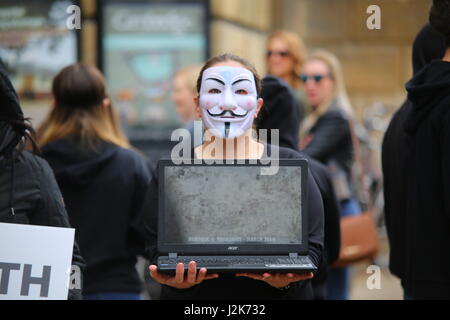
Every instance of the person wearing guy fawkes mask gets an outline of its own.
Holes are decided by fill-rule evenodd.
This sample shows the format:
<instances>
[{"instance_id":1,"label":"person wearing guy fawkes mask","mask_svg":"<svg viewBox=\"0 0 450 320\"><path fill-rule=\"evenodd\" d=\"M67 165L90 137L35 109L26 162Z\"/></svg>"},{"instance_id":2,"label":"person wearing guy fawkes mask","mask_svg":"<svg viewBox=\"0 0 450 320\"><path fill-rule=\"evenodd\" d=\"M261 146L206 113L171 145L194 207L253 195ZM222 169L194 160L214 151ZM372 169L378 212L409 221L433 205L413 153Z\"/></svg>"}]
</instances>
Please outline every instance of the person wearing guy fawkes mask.
<instances>
[{"instance_id":1,"label":"person wearing guy fawkes mask","mask_svg":"<svg viewBox=\"0 0 450 320\"><path fill-rule=\"evenodd\" d=\"M20 107L18 97L11 83L1 62L0 63L0 223L7 223L38 225L70 228L67 215L59 188L56 182L52 171L46 161L30 152L23 150L27 142L34 145L33 130L27 123ZM80 254L77 244L75 242L73 253L72 264L77 266L84 271L84 261ZM81 299L81 288L69 290L68 299Z\"/></svg>"},{"instance_id":2,"label":"person wearing guy fawkes mask","mask_svg":"<svg viewBox=\"0 0 450 320\"><path fill-rule=\"evenodd\" d=\"M254 68L242 58L229 54L211 58L203 67L198 80L197 90L199 95L196 99L197 113L207 129L205 143L192 150L191 157L199 159L261 159L266 157L282 159L305 159L293 150L262 143L252 136L252 125L263 105L263 101L260 97L261 86L259 78ZM298 275L290 274L286 275L272 274L207 275L207 270L203 268L197 272L195 261L190 263L186 274L183 265L179 265L175 277L167 276L159 273L156 265L150 265L150 275L162 285L161 299L198 299L202 300L245 299L312 299L313 295L310 280L314 274ZM323 208L321 195L310 172L308 178L308 204L309 256L316 265L320 265L323 247ZM150 194L148 199L150 211L145 224L148 235L148 252L150 263L155 263L158 254L157 250L158 180L156 177L152 182ZM234 151L229 143L231 139L234 143Z\"/></svg>"}]
</instances>

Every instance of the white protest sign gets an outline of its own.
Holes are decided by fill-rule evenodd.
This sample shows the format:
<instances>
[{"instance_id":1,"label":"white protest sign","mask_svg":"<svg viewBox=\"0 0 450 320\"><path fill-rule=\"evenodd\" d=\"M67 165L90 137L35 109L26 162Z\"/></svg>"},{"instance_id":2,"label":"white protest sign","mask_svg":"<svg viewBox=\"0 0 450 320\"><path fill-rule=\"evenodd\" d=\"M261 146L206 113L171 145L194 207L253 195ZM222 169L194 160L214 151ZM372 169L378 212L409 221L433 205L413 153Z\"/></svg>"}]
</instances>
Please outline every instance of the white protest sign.
<instances>
[{"instance_id":1,"label":"white protest sign","mask_svg":"<svg viewBox=\"0 0 450 320\"><path fill-rule=\"evenodd\" d=\"M68 295L75 229L0 223L0 300L66 300Z\"/></svg>"}]
</instances>

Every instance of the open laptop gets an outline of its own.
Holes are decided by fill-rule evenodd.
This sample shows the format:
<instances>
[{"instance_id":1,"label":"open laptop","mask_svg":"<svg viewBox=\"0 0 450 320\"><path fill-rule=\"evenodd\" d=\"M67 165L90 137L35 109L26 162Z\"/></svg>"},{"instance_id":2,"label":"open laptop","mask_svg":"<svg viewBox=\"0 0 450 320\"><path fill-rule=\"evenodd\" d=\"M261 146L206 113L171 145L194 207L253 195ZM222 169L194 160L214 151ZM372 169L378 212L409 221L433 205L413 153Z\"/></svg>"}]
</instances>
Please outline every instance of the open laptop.
<instances>
[{"instance_id":1,"label":"open laptop","mask_svg":"<svg viewBox=\"0 0 450 320\"><path fill-rule=\"evenodd\" d=\"M208 273L307 273L318 270L307 255L308 249L308 238L306 205L307 193L306 183L308 167L307 160L280 160L278 172L274 175L261 174L265 165L250 162L229 164L187 164L175 165L172 161L161 160L159 164L159 196L158 268L161 273L174 274L178 263L184 263L186 270L190 261L195 261L198 269L207 267Z\"/></svg>"}]
</instances>

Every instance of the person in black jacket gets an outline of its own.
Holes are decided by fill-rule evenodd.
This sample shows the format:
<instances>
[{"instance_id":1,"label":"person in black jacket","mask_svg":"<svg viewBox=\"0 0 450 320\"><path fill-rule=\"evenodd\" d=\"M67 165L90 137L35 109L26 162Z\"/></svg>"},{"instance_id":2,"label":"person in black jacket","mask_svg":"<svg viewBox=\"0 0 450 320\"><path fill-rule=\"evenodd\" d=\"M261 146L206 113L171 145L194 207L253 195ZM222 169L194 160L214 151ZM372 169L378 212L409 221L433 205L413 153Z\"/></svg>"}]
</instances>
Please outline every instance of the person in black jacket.
<instances>
[{"instance_id":1,"label":"person in black jacket","mask_svg":"<svg viewBox=\"0 0 450 320\"><path fill-rule=\"evenodd\" d=\"M197 88L199 93L197 104L198 113L202 118L208 130L212 135L205 139L206 143L192 150L194 159L224 159L228 158L261 159L268 155L282 159L305 159L293 150L260 143L253 138L251 127L263 103L263 99L258 99L260 91L260 81L254 68L244 60L230 53L210 59L205 65L200 74ZM207 269L202 269L196 272L196 261L189 263L188 271L185 272L183 263L179 265L175 276L167 276L159 273L156 265L150 265L151 276L163 285L161 297L163 299L294 299L313 299L310 280L313 275L271 274L207 275ZM313 177L309 172L308 183L308 206L309 244L308 255L315 264L320 265L322 257L323 243L323 208L321 196ZM148 200L153 205L151 214L147 216L146 226L148 234L148 252L150 261L155 263L158 253L157 249L158 181L154 178ZM235 142L237 150L246 150L231 156L229 147L222 148L226 140ZM233 124L226 125L227 121L235 120ZM246 108L247 112L240 110ZM210 152L214 149L215 153Z\"/></svg>"},{"instance_id":2,"label":"person in black jacket","mask_svg":"<svg viewBox=\"0 0 450 320\"><path fill-rule=\"evenodd\" d=\"M63 69L55 78L53 82L54 107L39 131L39 142L44 157L49 163L53 170L64 197L71 223L76 229L76 238L86 260L87 268L83 293L85 299L110 299L131 300L140 299L141 281L135 267L138 255L144 255L145 242L141 219L144 212L145 195L150 184L151 176L144 159L136 152L132 151L118 124L116 116L107 98L104 78L97 68L81 64L74 64Z\"/></svg>"},{"instance_id":3,"label":"person in black jacket","mask_svg":"<svg viewBox=\"0 0 450 320\"><path fill-rule=\"evenodd\" d=\"M351 124L354 114L346 93L344 81L339 60L332 54L320 49L310 56L304 66L303 73L301 77L305 84L307 100L311 107L311 113L302 124L301 132L302 138L300 150L329 167L334 179L337 194L345 214L352 205L347 205L353 198L351 187L351 175L353 160L354 148L352 139Z\"/></svg>"},{"instance_id":4,"label":"person in black jacket","mask_svg":"<svg viewBox=\"0 0 450 320\"><path fill-rule=\"evenodd\" d=\"M319 162L307 156L311 172L317 184L323 200L324 214L324 249L322 263L316 275L312 280L312 284L315 300L324 300L327 296L327 282L329 277L331 265L338 260L341 246L340 217L341 216L339 204L335 193L333 183L326 167Z\"/></svg>"},{"instance_id":5,"label":"person in black jacket","mask_svg":"<svg viewBox=\"0 0 450 320\"><path fill-rule=\"evenodd\" d=\"M262 129L268 130L268 143L271 143L270 136L270 132L274 129L279 130L279 147L292 149L298 151L298 133L299 131L298 108L295 96L289 86L281 79L274 76L266 76L263 80L263 84L261 96L264 101L264 107L261 111L256 122L257 127L257 132ZM307 157L311 172L319 188L323 200L324 212L324 248L322 264L312 280L312 285L315 300L323 300L326 296L326 282L328 277L329 267L336 261L339 256L340 246L340 210L330 175L327 168L318 161L311 158L300 152L305 157Z\"/></svg>"},{"instance_id":6,"label":"person in black jacket","mask_svg":"<svg viewBox=\"0 0 450 320\"><path fill-rule=\"evenodd\" d=\"M406 278L410 250L408 238L411 231L410 218L407 213L408 202L408 187L411 186L413 173L409 166L413 148L411 138L405 131L404 125L413 107L411 100L407 100L394 115L385 134L382 147L382 162L384 182L384 199L385 205L384 210L390 250L390 256L389 265L391 273L395 275L401 279L405 290L405 298L410 297L406 289ZM413 72L415 76L433 60L443 57L445 52L445 38L427 23L418 34L413 45Z\"/></svg>"},{"instance_id":7,"label":"person in black jacket","mask_svg":"<svg viewBox=\"0 0 450 320\"><path fill-rule=\"evenodd\" d=\"M320 50L311 55L307 60L303 68L301 78L304 82L307 100L311 107L311 112L302 124L301 133L302 133L301 150L309 156L326 165L332 178L333 184L340 206L341 217L360 214L361 210L358 201L356 201L352 184L352 169L354 157L352 126L354 115L346 93L344 81L339 60L331 53ZM347 300L350 280L349 268L331 268L327 291L328 299L335 300Z\"/></svg>"},{"instance_id":8,"label":"person in black jacket","mask_svg":"<svg viewBox=\"0 0 450 320\"><path fill-rule=\"evenodd\" d=\"M24 224L70 228L67 214L61 194L53 174L46 161L32 153L24 150L27 141L33 143L34 132L31 126L26 122L19 104L18 97L1 63L0 64L0 222L5 223ZM72 265L77 266L82 273L85 266L76 241L73 250ZM74 288L69 290L68 299L81 299L81 288Z\"/></svg>"},{"instance_id":9,"label":"person in black jacket","mask_svg":"<svg viewBox=\"0 0 450 320\"><path fill-rule=\"evenodd\" d=\"M403 282L407 295L414 299L450 299L450 255L448 251L450 244L450 163L450 22L450 0L434 0L430 13L430 25L444 36L445 44L447 49L443 58L433 61L419 72L406 85L408 97L412 104L412 108L405 122L405 131L411 138L412 151L408 166L410 176L408 180L407 199L409 204L407 208L408 224L412 231L407 233L407 265Z\"/></svg>"}]
</instances>

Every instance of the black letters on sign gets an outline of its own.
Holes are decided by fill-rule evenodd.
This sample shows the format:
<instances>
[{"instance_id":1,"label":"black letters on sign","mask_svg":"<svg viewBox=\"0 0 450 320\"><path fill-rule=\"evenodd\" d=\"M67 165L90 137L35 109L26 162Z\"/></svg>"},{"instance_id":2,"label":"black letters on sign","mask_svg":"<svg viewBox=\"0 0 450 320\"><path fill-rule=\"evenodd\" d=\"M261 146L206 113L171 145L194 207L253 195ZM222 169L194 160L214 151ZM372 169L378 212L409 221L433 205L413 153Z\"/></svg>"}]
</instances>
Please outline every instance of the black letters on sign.
<instances>
[{"instance_id":1,"label":"black letters on sign","mask_svg":"<svg viewBox=\"0 0 450 320\"><path fill-rule=\"evenodd\" d=\"M32 264L24 264L24 269L23 269L21 289L20 296L29 296L30 285L40 285L40 297L48 297L49 291L51 271L51 266L43 266L42 277L31 277L32 269ZM0 295L3 294L4 295L8 294L10 275L11 271L15 270L17 271L21 269L21 265L14 263L8 263L0 262L0 269L1 273L0 282Z\"/></svg>"}]
</instances>

